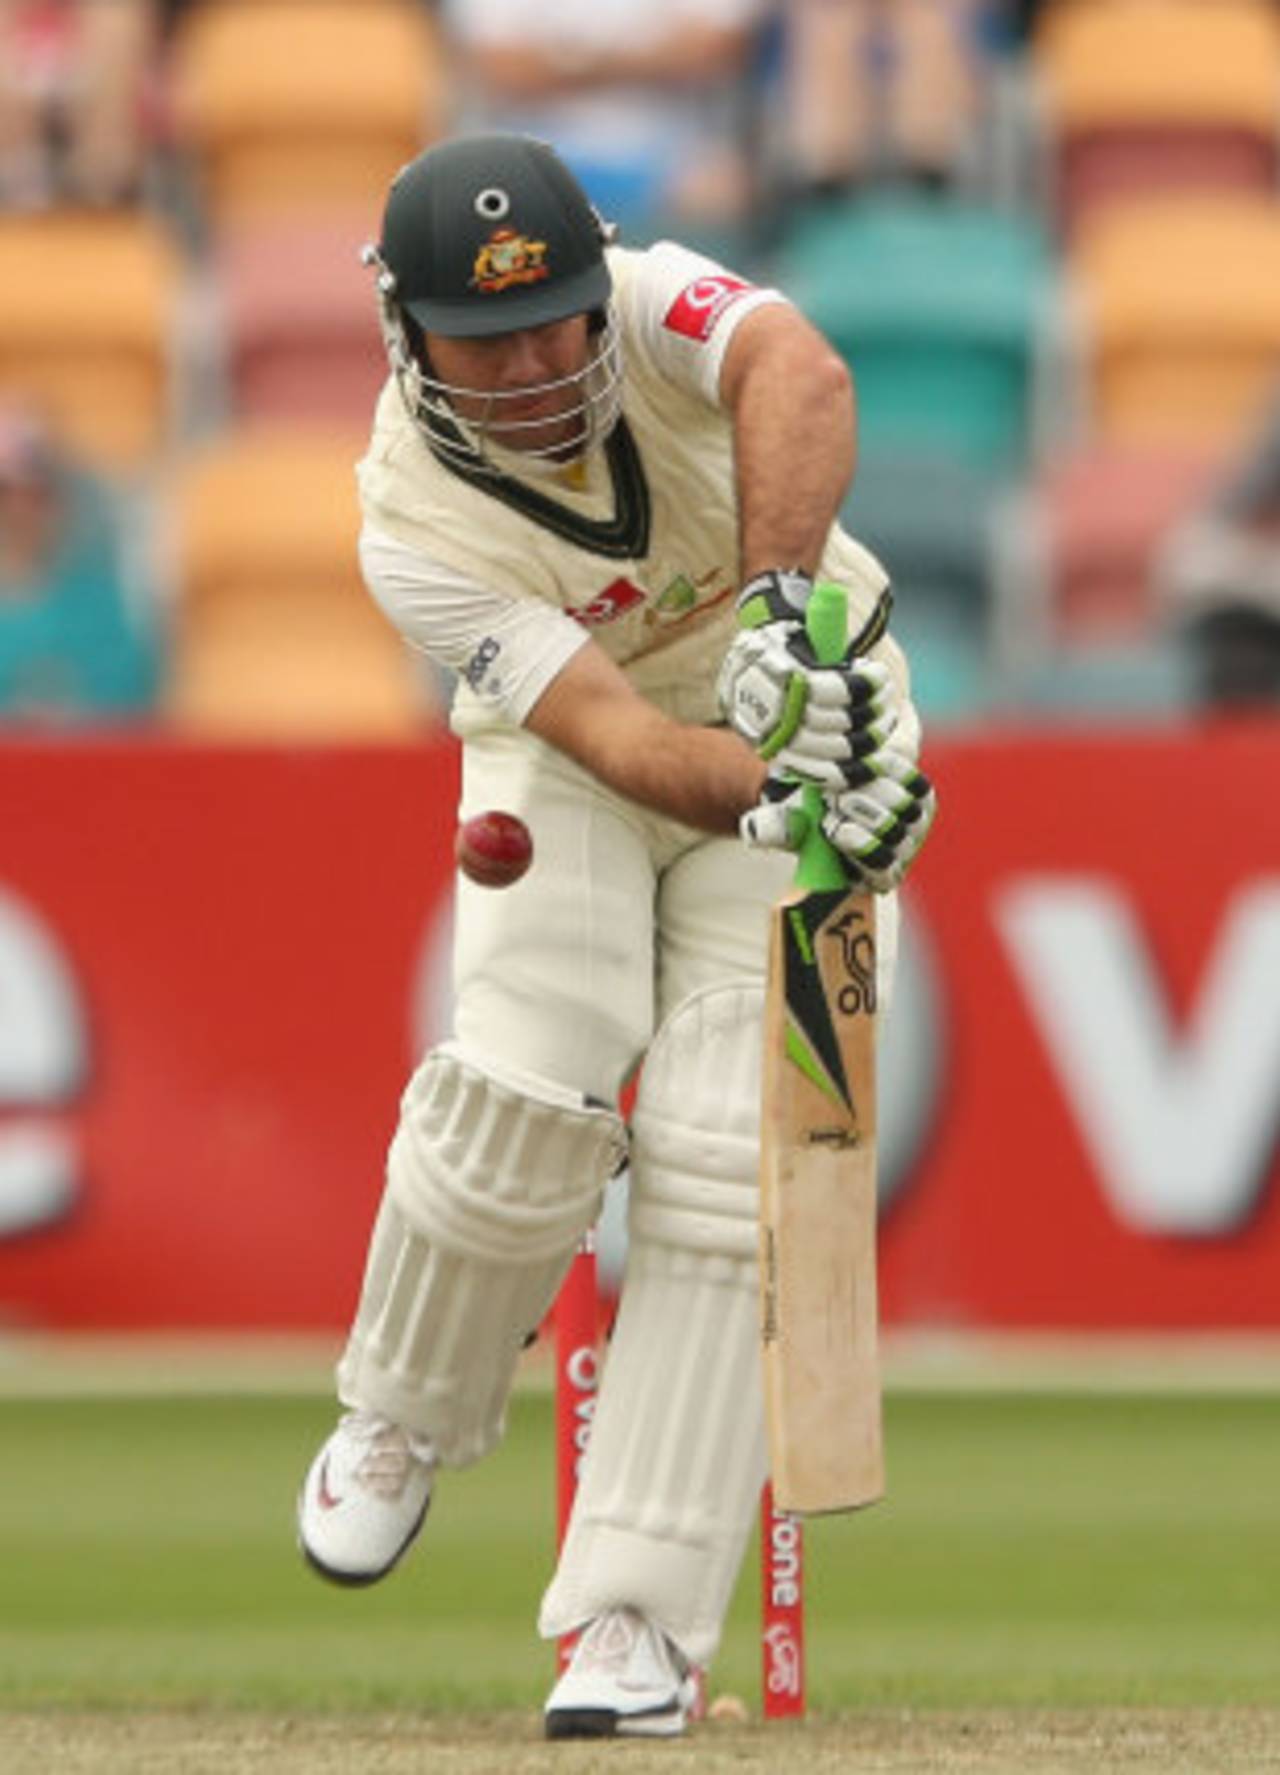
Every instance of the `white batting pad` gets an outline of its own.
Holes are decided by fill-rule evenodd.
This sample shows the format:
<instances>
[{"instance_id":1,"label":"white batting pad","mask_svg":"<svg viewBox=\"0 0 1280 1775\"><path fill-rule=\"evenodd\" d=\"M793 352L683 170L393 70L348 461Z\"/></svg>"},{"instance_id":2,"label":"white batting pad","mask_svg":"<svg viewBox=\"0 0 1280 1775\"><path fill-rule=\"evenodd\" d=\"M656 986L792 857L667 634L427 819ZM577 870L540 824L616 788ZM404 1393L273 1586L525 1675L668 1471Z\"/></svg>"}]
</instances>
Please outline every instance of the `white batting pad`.
<instances>
[{"instance_id":1,"label":"white batting pad","mask_svg":"<svg viewBox=\"0 0 1280 1775\"><path fill-rule=\"evenodd\" d=\"M343 1403L379 1413L429 1439L444 1465L462 1465L482 1457L502 1435L506 1403L523 1339L538 1326L552 1302L579 1238L596 1219L605 1182L624 1157L625 1135L618 1115L548 1081L483 1064L450 1043L429 1053L407 1086L388 1162L386 1189L372 1238L358 1313L337 1376Z\"/></svg>"},{"instance_id":2,"label":"white batting pad","mask_svg":"<svg viewBox=\"0 0 1280 1775\"><path fill-rule=\"evenodd\" d=\"M538 1627L545 1637L559 1636L608 1609L633 1606L662 1628L693 1663L706 1664L715 1650L766 1470L758 1333L756 1196L763 989L753 984L709 988L685 1001L660 1028L644 1066L633 1124L631 1244L621 1301L574 1513L555 1578L544 1598Z\"/></svg>"}]
</instances>

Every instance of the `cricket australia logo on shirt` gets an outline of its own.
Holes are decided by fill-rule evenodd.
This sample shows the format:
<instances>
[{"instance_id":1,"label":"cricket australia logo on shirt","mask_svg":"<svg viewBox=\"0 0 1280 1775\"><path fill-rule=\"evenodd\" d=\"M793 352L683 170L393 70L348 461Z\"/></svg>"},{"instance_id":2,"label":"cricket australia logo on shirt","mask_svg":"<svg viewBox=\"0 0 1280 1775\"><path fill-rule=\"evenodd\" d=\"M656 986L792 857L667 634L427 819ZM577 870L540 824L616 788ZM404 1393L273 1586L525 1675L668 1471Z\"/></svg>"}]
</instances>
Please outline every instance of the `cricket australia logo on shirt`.
<instances>
[{"instance_id":1,"label":"cricket australia logo on shirt","mask_svg":"<svg viewBox=\"0 0 1280 1775\"><path fill-rule=\"evenodd\" d=\"M645 623L651 627L670 627L706 610L734 594L736 588L725 577L724 584L716 584L723 577L718 566L694 578L680 572L669 582L645 613Z\"/></svg>"}]
</instances>

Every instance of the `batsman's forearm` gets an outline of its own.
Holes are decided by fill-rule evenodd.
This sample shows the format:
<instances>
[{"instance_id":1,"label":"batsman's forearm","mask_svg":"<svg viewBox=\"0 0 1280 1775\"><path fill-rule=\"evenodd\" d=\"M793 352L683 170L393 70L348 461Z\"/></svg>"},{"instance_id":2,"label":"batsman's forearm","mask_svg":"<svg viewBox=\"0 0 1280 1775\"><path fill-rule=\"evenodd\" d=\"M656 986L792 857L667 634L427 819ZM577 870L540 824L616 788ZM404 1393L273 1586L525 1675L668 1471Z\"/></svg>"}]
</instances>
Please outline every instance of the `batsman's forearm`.
<instances>
[{"instance_id":1,"label":"batsman's forearm","mask_svg":"<svg viewBox=\"0 0 1280 1775\"><path fill-rule=\"evenodd\" d=\"M616 665L594 643L581 647L538 699L525 721L529 731L575 760L604 784L635 802L701 830L735 835L740 815L759 802L767 768L742 738L728 728L696 726L676 721L636 692Z\"/></svg>"},{"instance_id":2,"label":"batsman's forearm","mask_svg":"<svg viewBox=\"0 0 1280 1775\"><path fill-rule=\"evenodd\" d=\"M816 335L796 334L757 361L743 378L734 403L735 450L740 532L740 574L743 582L771 568L795 567L815 573L831 527L853 474L855 455L855 406L852 379L841 358Z\"/></svg>"},{"instance_id":3,"label":"batsman's forearm","mask_svg":"<svg viewBox=\"0 0 1280 1775\"><path fill-rule=\"evenodd\" d=\"M703 831L723 835L737 835L739 817L761 799L767 768L745 742L729 729L689 727L662 719L665 725L660 737L655 732L653 744L598 756L595 773L613 788L641 805Z\"/></svg>"}]
</instances>

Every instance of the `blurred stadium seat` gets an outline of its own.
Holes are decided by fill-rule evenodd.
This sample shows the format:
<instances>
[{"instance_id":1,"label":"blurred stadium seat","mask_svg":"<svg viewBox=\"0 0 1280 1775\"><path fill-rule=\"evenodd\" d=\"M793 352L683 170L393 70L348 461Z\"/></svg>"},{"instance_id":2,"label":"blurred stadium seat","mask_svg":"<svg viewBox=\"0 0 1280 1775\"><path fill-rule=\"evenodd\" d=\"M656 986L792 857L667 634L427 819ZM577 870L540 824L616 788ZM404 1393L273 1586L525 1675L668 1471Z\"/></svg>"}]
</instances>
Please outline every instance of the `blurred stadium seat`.
<instances>
[{"instance_id":1,"label":"blurred stadium seat","mask_svg":"<svg viewBox=\"0 0 1280 1775\"><path fill-rule=\"evenodd\" d=\"M1058 0L1041 13L1032 55L1054 214L1068 236L1103 205L1121 196L1206 188L1275 192L1280 144L1280 18L1268 0Z\"/></svg>"},{"instance_id":2,"label":"blurred stadium seat","mask_svg":"<svg viewBox=\"0 0 1280 1775\"><path fill-rule=\"evenodd\" d=\"M1280 364L1280 203L1253 195L1203 195L1126 200L1097 218L1072 248L1068 262L1083 321L1081 368L1094 439L1118 446L1203 450L1235 444L1257 420Z\"/></svg>"},{"instance_id":3,"label":"blurred stadium seat","mask_svg":"<svg viewBox=\"0 0 1280 1775\"><path fill-rule=\"evenodd\" d=\"M1155 595L1155 567L1160 548L1179 521L1198 506L1221 468L1221 456L1207 452L1100 448L1052 460L999 509L993 536L993 648L1007 690L1015 699L1057 712L1075 703L1090 711L1119 706L1146 713L1183 705L1186 688L1183 666L1162 636Z\"/></svg>"},{"instance_id":4,"label":"blurred stadium seat","mask_svg":"<svg viewBox=\"0 0 1280 1775\"><path fill-rule=\"evenodd\" d=\"M998 470L1023 459L1029 447L1031 412L1044 305L1052 286L1053 265L1044 232L1035 221L948 199L900 198L883 195L804 215L780 249L773 274L850 362L857 379L860 433L866 452L954 455L982 470Z\"/></svg>"},{"instance_id":5,"label":"blurred stadium seat","mask_svg":"<svg viewBox=\"0 0 1280 1775\"><path fill-rule=\"evenodd\" d=\"M998 483L960 458L933 454L888 454L872 450L861 455L854 483L840 514L847 527L880 557L890 571L894 589L893 634L906 648L912 671L913 694L927 719L951 721L971 718L985 709L991 690L990 584L992 568L989 523Z\"/></svg>"},{"instance_id":6,"label":"blurred stadium seat","mask_svg":"<svg viewBox=\"0 0 1280 1775\"><path fill-rule=\"evenodd\" d=\"M237 430L187 460L179 476L174 514L177 597L167 714L179 729L205 737L274 740L378 740L410 737L437 713L414 673L405 645L362 588L355 549L359 525L353 467L364 447L364 434L316 428L261 428Z\"/></svg>"},{"instance_id":7,"label":"blurred stadium seat","mask_svg":"<svg viewBox=\"0 0 1280 1775\"><path fill-rule=\"evenodd\" d=\"M1185 652L1161 635L1134 647L1098 646L1044 655L1021 672L1002 676L999 715L1019 720L1038 719L1054 724L1103 722L1110 726L1127 722L1144 727L1163 721L1182 723L1194 704L1194 684Z\"/></svg>"},{"instance_id":8,"label":"blurred stadium seat","mask_svg":"<svg viewBox=\"0 0 1280 1775\"><path fill-rule=\"evenodd\" d=\"M230 408L239 420L301 420L367 426L387 367L377 323L372 280L358 256L368 232L367 217L334 214L319 216L283 216L231 228L212 245L211 266L221 300L221 343Z\"/></svg>"},{"instance_id":9,"label":"blurred stadium seat","mask_svg":"<svg viewBox=\"0 0 1280 1775\"><path fill-rule=\"evenodd\" d=\"M441 57L430 8L405 0L219 0L198 0L175 28L172 75L176 135L194 166L200 201L215 230L236 219L270 212L362 207L377 214L390 178L436 131Z\"/></svg>"},{"instance_id":10,"label":"blurred stadium seat","mask_svg":"<svg viewBox=\"0 0 1280 1775\"><path fill-rule=\"evenodd\" d=\"M1022 546L1029 570L1002 605L1005 637L1030 620L1040 632L1037 644L1056 648L1136 644L1151 634L1155 617L1152 574L1156 553L1174 526L1204 498L1222 461L1214 454L1101 450L1070 455L1050 463L1023 489L1023 498L1005 511L1005 519L1031 528ZM1042 586L1043 609L1033 609L1030 586Z\"/></svg>"},{"instance_id":11,"label":"blurred stadium seat","mask_svg":"<svg viewBox=\"0 0 1280 1775\"><path fill-rule=\"evenodd\" d=\"M172 412L175 336L181 277L179 256L164 225L140 211L78 212L56 210L37 214L0 213L0 388L32 401L47 414L68 444L95 470L125 476L143 471L165 438Z\"/></svg>"}]
</instances>

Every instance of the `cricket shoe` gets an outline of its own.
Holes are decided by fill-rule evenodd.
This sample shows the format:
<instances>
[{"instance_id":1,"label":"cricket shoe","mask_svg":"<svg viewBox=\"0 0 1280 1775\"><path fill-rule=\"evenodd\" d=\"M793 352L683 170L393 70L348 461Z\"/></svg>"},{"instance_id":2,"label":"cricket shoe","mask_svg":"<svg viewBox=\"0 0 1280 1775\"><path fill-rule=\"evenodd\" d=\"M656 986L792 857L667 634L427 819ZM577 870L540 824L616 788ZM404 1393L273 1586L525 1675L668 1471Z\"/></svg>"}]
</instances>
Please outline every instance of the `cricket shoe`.
<instances>
[{"instance_id":1,"label":"cricket shoe","mask_svg":"<svg viewBox=\"0 0 1280 1775\"><path fill-rule=\"evenodd\" d=\"M382 1417L359 1410L345 1413L311 1465L297 1500L297 1528L300 1551L318 1573L348 1587L371 1584L390 1572L414 1540L428 1511L436 1462L430 1443Z\"/></svg>"},{"instance_id":2,"label":"cricket shoe","mask_svg":"<svg viewBox=\"0 0 1280 1775\"><path fill-rule=\"evenodd\" d=\"M620 1608L597 1617L583 1630L568 1666L552 1690L544 1709L546 1736L551 1739L681 1735L697 1698L697 1684L686 1661L664 1633L633 1608Z\"/></svg>"}]
</instances>

